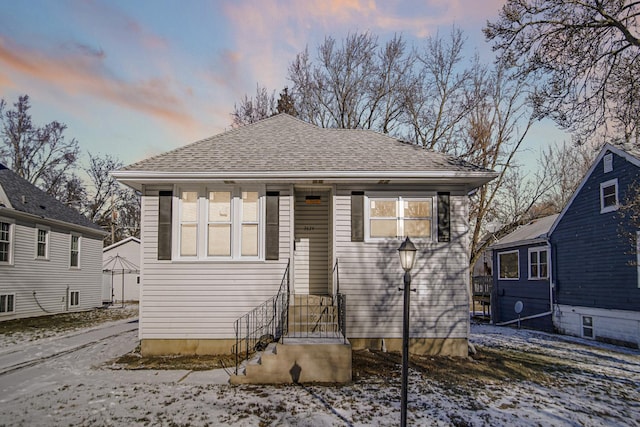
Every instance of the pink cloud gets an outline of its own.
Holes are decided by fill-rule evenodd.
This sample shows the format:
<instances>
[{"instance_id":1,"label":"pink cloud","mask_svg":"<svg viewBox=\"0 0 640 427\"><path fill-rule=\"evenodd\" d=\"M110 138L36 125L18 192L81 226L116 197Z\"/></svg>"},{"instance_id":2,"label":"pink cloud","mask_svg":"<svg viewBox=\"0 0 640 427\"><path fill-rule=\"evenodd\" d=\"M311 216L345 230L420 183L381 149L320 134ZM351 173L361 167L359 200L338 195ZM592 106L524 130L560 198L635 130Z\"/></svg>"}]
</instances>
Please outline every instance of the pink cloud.
<instances>
[{"instance_id":1,"label":"pink cloud","mask_svg":"<svg viewBox=\"0 0 640 427\"><path fill-rule=\"evenodd\" d=\"M279 89L284 84L288 66L294 56L308 46L313 51L319 40L326 35L344 34L348 31L370 31L374 33L403 33L421 38L434 34L436 30L455 24L461 26L471 24L476 27L482 25L486 20L496 16L505 0L489 0L480 2L476 0L429 0L417 2L361 0L263 0L258 8L252 0L239 0L225 4L223 11L230 22L229 27L233 29L234 51L242 52L242 57L228 63L224 57L219 61L217 81L222 82L247 81L259 82L269 88ZM248 74L247 78L241 80L239 69ZM252 90L253 84L248 88L244 88L243 93Z\"/></svg>"},{"instance_id":2,"label":"pink cloud","mask_svg":"<svg viewBox=\"0 0 640 427\"><path fill-rule=\"evenodd\" d=\"M8 76L2 73L0 73L0 88L7 90L15 87L15 84L10 80Z\"/></svg>"},{"instance_id":3,"label":"pink cloud","mask_svg":"<svg viewBox=\"0 0 640 427\"><path fill-rule=\"evenodd\" d=\"M129 82L112 76L104 66L103 55L87 55L83 52L41 52L25 46L16 45L5 39L0 38L0 63L3 69L9 73L15 73L21 77L27 76L48 85L54 86L71 95L88 95L103 101L107 101L131 110L140 112L181 127L188 128L194 126L194 119L186 113L181 99L171 91L172 80L159 78L145 81Z\"/></svg>"},{"instance_id":4,"label":"pink cloud","mask_svg":"<svg viewBox=\"0 0 640 427\"><path fill-rule=\"evenodd\" d=\"M79 25L86 23L93 32L99 32L110 38L115 37L119 38L120 43L138 43L147 49L155 50L166 49L169 43L164 37L160 36L126 14L116 7L107 2L99 2L92 0L79 1L74 4L73 13L78 16Z\"/></svg>"}]
</instances>

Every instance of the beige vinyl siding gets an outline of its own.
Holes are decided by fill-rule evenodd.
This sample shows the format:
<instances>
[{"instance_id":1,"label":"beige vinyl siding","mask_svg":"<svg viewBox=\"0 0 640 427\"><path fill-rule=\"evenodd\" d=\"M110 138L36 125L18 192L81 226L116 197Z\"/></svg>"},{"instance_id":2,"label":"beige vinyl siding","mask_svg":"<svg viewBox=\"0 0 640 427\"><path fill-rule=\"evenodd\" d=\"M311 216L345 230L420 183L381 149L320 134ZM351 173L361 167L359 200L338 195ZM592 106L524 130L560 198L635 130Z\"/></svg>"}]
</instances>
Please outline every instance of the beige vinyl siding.
<instances>
[{"instance_id":1,"label":"beige vinyl siding","mask_svg":"<svg viewBox=\"0 0 640 427\"><path fill-rule=\"evenodd\" d=\"M102 240L75 233L81 235L79 268L70 268L70 256L71 232L58 227L46 227L49 231L48 260L36 259L36 225L21 221L15 221L13 238L13 265L0 265L0 293L15 293L15 313L0 315L0 321L14 318L31 317L67 311L68 290L80 292L79 306L69 307L69 311L79 311L101 306L102 250ZM37 225L44 226L45 222ZM42 308L37 305L38 301Z\"/></svg>"},{"instance_id":2,"label":"beige vinyl siding","mask_svg":"<svg viewBox=\"0 0 640 427\"><path fill-rule=\"evenodd\" d=\"M402 334L402 317L403 305L402 292L397 289L402 286L403 275L397 251L401 240L378 242L351 242L350 221L351 208L350 195L344 192L335 197L336 227L335 246L339 264L340 290L347 297L347 329L349 337L360 338L400 338ZM437 243L435 237L427 244L415 241L418 250L418 258L412 273L412 286L418 291L411 294L410 331L411 337L442 338L467 338L468 324L468 296L467 213L466 196L451 196L451 243ZM434 210L434 218L438 217Z\"/></svg>"},{"instance_id":3,"label":"beige vinyl siding","mask_svg":"<svg viewBox=\"0 0 640 427\"><path fill-rule=\"evenodd\" d=\"M234 337L234 320L276 295L290 256L290 218L291 200L288 187L278 188L268 188L269 191L280 191L280 247L279 260L273 261L157 261L158 191L146 191L142 201L142 279L140 325L140 339L222 339Z\"/></svg>"},{"instance_id":4,"label":"beige vinyl siding","mask_svg":"<svg viewBox=\"0 0 640 427\"><path fill-rule=\"evenodd\" d=\"M295 259L295 292L301 294L324 295L329 294L329 271L330 267L329 248L329 228L330 220L329 207L330 195L328 191L317 191L313 192L297 191L295 197L296 201L295 212L295 238L296 242ZM320 196L320 204L306 204L306 196Z\"/></svg>"}]
</instances>

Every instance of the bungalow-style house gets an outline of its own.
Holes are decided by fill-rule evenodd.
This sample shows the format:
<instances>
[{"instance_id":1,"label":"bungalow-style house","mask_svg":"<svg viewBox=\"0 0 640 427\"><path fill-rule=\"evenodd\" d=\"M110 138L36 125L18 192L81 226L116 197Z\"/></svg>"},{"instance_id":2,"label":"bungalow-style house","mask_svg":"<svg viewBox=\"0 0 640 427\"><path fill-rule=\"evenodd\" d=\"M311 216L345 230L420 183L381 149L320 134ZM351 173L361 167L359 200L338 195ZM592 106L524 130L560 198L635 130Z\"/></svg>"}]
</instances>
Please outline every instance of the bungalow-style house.
<instances>
[{"instance_id":1,"label":"bungalow-style house","mask_svg":"<svg viewBox=\"0 0 640 427\"><path fill-rule=\"evenodd\" d=\"M120 181L142 193L140 340L143 354L192 353L228 353L235 348L263 348L267 341L279 339L277 357L303 333L314 338L321 331L336 330L354 348L401 349L403 323L402 272L397 250L405 236L410 236L418 250L418 259L413 269L410 342L411 352L466 356L469 336L468 203L468 193L495 177L495 173L444 154L433 152L372 131L319 128L285 114L281 114L208 138L128 166L112 174ZM298 354L286 369L293 378L308 381L304 364L310 354ZM313 378L318 381L350 380L351 354L348 350L348 376ZM263 334L262 324L275 322L277 327ZM249 346L245 337L263 335ZM338 324L327 327L325 313ZM323 352L317 347L310 351L318 355ZM339 363L329 363L330 371Z\"/></svg>"},{"instance_id":2,"label":"bungalow-style house","mask_svg":"<svg viewBox=\"0 0 640 427\"><path fill-rule=\"evenodd\" d=\"M73 209L68 207L31 184L0 163L0 321L12 319L83 310L101 306L102 242L106 234L96 225Z\"/></svg>"},{"instance_id":3,"label":"bungalow-style house","mask_svg":"<svg viewBox=\"0 0 640 427\"><path fill-rule=\"evenodd\" d=\"M139 272L141 243L139 239L131 236L104 248L103 249L103 281L108 303L121 303L125 301L139 301L140 289L140 276Z\"/></svg>"},{"instance_id":4,"label":"bungalow-style house","mask_svg":"<svg viewBox=\"0 0 640 427\"><path fill-rule=\"evenodd\" d=\"M553 332L552 312L552 290L550 276L552 258L547 236L558 215L551 215L530 222L505 236L490 247L493 252L493 282L491 302L492 322L499 325L504 325L517 323L525 327Z\"/></svg>"},{"instance_id":5,"label":"bungalow-style house","mask_svg":"<svg viewBox=\"0 0 640 427\"><path fill-rule=\"evenodd\" d=\"M631 191L636 191L640 182L640 156L619 149L610 145L605 145L568 203L562 211L549 232L553 256L552 280L555 287L554 325L561 333L636 347L640 347L640 282L639 259L637 243L640 231L627 215L621 215L619 208L626 203Z\"/></svg>"}]
</instances>

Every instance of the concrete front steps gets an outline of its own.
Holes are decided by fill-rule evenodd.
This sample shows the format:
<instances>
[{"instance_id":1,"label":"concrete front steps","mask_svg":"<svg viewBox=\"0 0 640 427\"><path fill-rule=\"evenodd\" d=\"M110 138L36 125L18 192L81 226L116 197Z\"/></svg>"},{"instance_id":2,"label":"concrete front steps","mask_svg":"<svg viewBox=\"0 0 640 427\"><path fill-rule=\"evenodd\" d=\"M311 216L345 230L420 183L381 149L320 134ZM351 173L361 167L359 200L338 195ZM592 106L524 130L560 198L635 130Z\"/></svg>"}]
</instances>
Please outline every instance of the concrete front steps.
<instances>
[{"instance_id":1,"label":"concrete front steps","mask_svg":"<svg viewBox=\"0 0 640 427\"><path fill-rule=\"evenodd\" d=\"M352 359L351 344L340 333L338 325L338 309L333 303L333 298L329 296L303 295L293 295L290 302L288 317L288 332L279 343L270 343L264 351L258 353L245 364L239 375L232 375L229 381L233 384L272 384L295 383L346 383L352 380Z\"/></svg>"},{"instance_id":2,"label":"concrete front steps","mask_svg":"<svg viewBox=\"0 0 640 427\"><path fill-rule=\"evenodd\" d=\"M262 352L257 353L244 367L244 371L236 375L232 375L230 379L231 384L274 384L297 383L349 383L352 378L352 358L351 345L342 338L331 339L327 338L318 339L314 338L285 338L284 343L272 343Z\"/></svg>"}]
</instances>

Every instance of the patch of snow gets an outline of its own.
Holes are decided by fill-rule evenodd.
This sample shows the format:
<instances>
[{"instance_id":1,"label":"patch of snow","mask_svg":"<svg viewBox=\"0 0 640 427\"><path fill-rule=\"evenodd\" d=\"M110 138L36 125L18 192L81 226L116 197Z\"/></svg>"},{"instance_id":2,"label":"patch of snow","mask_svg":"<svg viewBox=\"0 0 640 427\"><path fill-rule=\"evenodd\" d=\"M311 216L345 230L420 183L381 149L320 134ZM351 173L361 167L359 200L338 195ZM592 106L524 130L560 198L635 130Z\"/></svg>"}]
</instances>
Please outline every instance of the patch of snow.
<instances>
[{"instance_id":1,"label":"patch of snow","mask_svg":"<svg viewBox=\"0 0 640 427\"><path fill-rule=\"evenodd\" d=\"M398 425L400 417L400 366L393 378L369 378L342 386L297 385L269 386L246 385L234 386L228 384L228 374L223 370L198 372L141 370L131 371L109 369L108 361L133 349L137 344L137 331L129 331L60 356L48 359L37 365L0 376L0 424L23 425L134 425L252 426L261 425L284 426L376 426ZM500 348L548 356L558 363L568 364L572 369L560 371L550 383L516 380L461 384L434 381L427 373L410 369L408 420L410 425L441 426L522 426L543 425L566 426L640 426L640 351L579 339L525 330L474 324L471 328L471 342L481 355L483 348ZM41 357L45 349L27 345L25 357ZM47 343L56 348L63 348L55 339ZM101 333L94 329L88 333L95 339Z\"/></svg>"}]
</instances>

